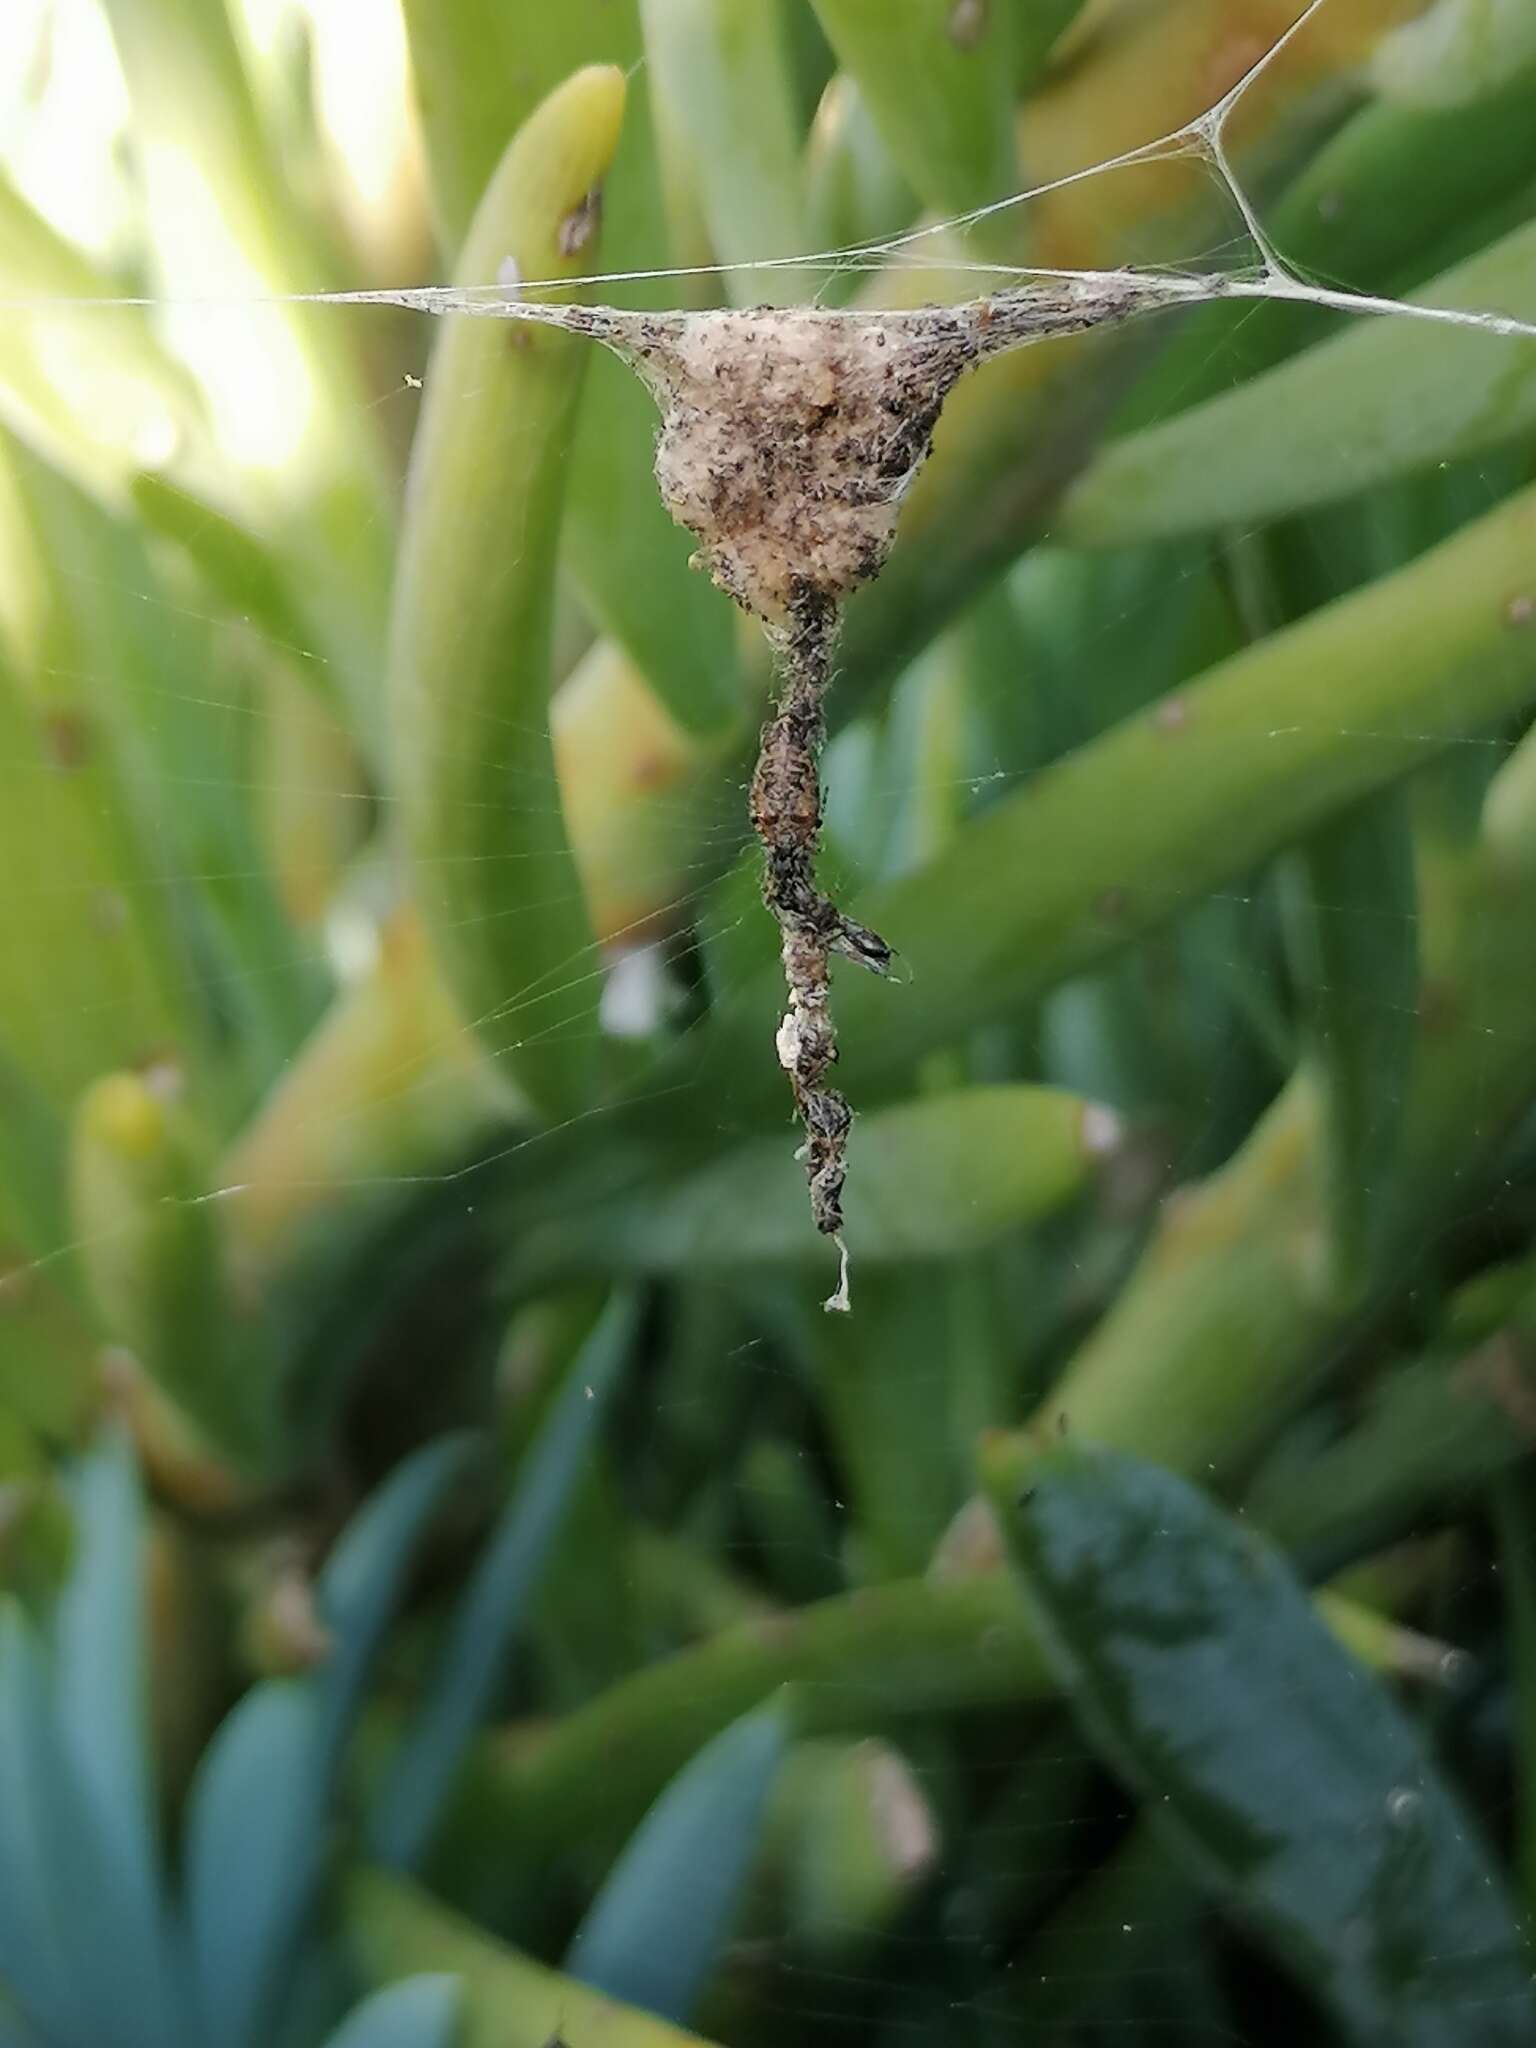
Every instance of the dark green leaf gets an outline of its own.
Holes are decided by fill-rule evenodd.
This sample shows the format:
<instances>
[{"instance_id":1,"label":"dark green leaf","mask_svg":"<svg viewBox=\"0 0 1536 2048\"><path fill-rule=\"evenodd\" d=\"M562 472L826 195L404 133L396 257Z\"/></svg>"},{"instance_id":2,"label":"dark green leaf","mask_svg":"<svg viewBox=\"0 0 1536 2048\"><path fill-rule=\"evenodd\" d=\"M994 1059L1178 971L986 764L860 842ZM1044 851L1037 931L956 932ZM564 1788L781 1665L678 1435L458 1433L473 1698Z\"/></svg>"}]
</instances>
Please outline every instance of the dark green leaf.
<instances>
[{"instance_id":1,"label":"dark green leaf","mask_svg":"<svg viewBox=\"0 0 1536 2048\"><path fill-rule=\"evenodd\" d=\"M1536 355L1527 339L1457 330L1404 317L1352 322L1321 344L1172 419L1110 444L1067 494L1061 514L1063 536L1097 546L1252 523L1333 500L1445 460L1482 453L1528 434L1536 415ZM1532 282L1536 224L1527 222L1414 295L1434 305L1472 310L1493 308L1529 320L1536 305Z\"/></svg>"},{"instance_id":2,"label":"dark green leaf","mask_svg":"<svg viewBox=\"0 0 1536 2048\"><path fill-rule=\"evenodd\" d=\"M249 1692L223 1723L203 1759L190 1794L186 1830L186 1907L194 1973L207 2041L225 2048L257 2048L268 2040L323 1865L326 1842L324 1787L318 1770L324 1714L320 1693L313 1682L272 1681Z\"/></svg>"},{"instance_id":3,"label":"dark green leaf","mask_svg":"<svg viewBox=\"0 0 1536 2048\"><path fill-rule=\"evenodd\" d=\"M1418 1022L1418 935L1412 841L1402 795L1390 791L1334 821L1304 843L1287 872L1287 929L1310 1055L1319 1077L1325 1178L1334 1284L1342 1301L1357 1298L1368 1287L1385 1220L1381 1193L1388 1180L1409 1080Z\"/></svg>"},{"instance_id":4,"label":"dark green leaf","mask_svg":"<svg viewBox=\"0 0 1536 2048\"><path fill-rule=\"evenodd\" d=\"M133 1453L125 1436L114 1431L76 1465L68 1484L78 1533L74 1567L57 1605L54 1636L59 1733L125 1859L139 1863L150 1886L155 1859L151 1830L153 1799L149 1773L144 1652L144 1517Z\"/></svg>"},{"instance_id":5,"label":"dark green leaf","mask_svg":"<svg viewBox=\"0 0 1536 2048\"><path fill-rule=\"evenodd\" d=\"M134 1453L125 1435L112 1430L76 1465L68 1482L76 1519L75 1562L56 1609L54 1698L61 1782L56 1792L76 1810L75 1884L95 1900L96 1912L87 1971L100 2041L131 2040L136 2026L170 2043L177 2035L177 1994L163 1905L162 1864L156 1828L148 1723L144 1628L145 1523Z\"/></svg>"},{"instance_id":6,"label":"dark green leaf","mask_svg":"<svg viewBox=\"0 0 1536 2048\"><path fill-rule=\"evenodd\" d=\"M419 907L453 1000L517 1093L547 1109L584 1106L599 1025L589 923L563 820L547 716L559 532L582 381L592 352L578 337L539 328L522 329L515 348L493 322L443 322L432 354L413 452L392 602L389 701L392 777ZM542 102L509 143L479 205L455 275L474 286L512 260L521 276L543 280L585 274L597 256L596 240L572 242L564 229L606 177L621 133L626 89L617 70L587 66ZM517 521L518 547L506 549L507 519ZM507 890L510 872L528 884Z\"/></svg>"},{"instance_id":7,"label":"dark green leaf","mask_svg":"<svg viewBox=\"0 0 1536 2048\"><path fill-rule=\"evenodd\" d=\"M1415 1729L1381 1685L1332 1640L1280 1555L1241 1530L1201 1494L1166 1471L1122 1456L1067 1447L1038 1456L1008 1439L989 1455L989 1480L1048 1655L1102 1753L1147 1802L1147 1812L1188 1866L1267 1940L1357 2042L1389 2048L1456 2048L1473 2037L1487 2048L1531 2042L1536 2019L1519 1931L1493 1865Z\"/></svg>"},{"instance_id":8,"label":"dark green leaf","mask_svg":"<svg viewBox=\"0 0 1536 2048\"><path fill-rule=\"evenodd\" d=\"M418 1971L451 1972L464 1985L463 2048L556 2048L557 2043L584 2048L700 2048L696 2036L683 2034L656 2017L617 2005L586 1986L545 1967L436 1903L425 1893L389 1874L366 1868L348 1877L343 1905L352 1947L368 1980L397 1981Z\"/></svg>"},{"instance_id":9,"label":"dark green leaf","mask_svg":"<svg viewBox=\"0 0 1536 2048\"><path fill-rule=\"evenodd\" d=\"M1081 1191L1115 1127L1079 1098L1062 1091L1016 1085L950 1091L874 1112L856 1124L851 1151L857 1162L847 1189L847 1238L858 1259L876 1262L931 1260L984 1245L1061 1207ZM803 1173L791 1141L767 1138L743 1148L681 1183L622 1203L593 1208L573 1224L561 1224L523 1248L531 1259L577 1258L624 1271L685 1271L774 1260L829 1266L832 1252L808 1221Z\"/></svg>"},{"instance_id":10,"label":"dark green leaf","mask_svg":"<svg viewBox=\"0 0 1536 2048\"><path fill-rule=\"evenodd\" d=\"M331 2036L326 2048L451 2048L461 1995L458 1980L449 1974L424 1974L402 1980L366 2000Z\"/></svg>"},{"instance_id":11,"label":"dark green leaf","mask_svg":"<svg viewBox=\"0 0 1536 2048\"><path fill-rule=\"evenodd\" d=\"M324 1702L324 1773L329 1778L350 1729L382 1634L397 1604L404 1576L421 1535L451 1477L461 1468L470 1442L465 1435L451 1435L428 1444L403 1461L352 1520L329 1556L317 1587L320 1614L336 1645L319 1681Z\"/></svg>"},{"instance_id":12,"label":"dark green leaf","mask_svg":"<svg viewBox=\"0 0 1536 2048\"><path fill-rule=\"evenodd\" d=\"M567 1972L607 1994L681 2023L687 2021L731 1931L745 1879L758 1846L765 1802L785 1754L789 1716L777 1705L736 1722L703 1748L661 1795L636 1832L588 1912L566 1960Z\"/></svg>"},{"instance_id":13,"label":"dark green leaf","mask_svg":"<svg viewBox=\"0 0 1536 2048\"><path fill-rule=\"evenodd\" d=\"M409 1868L424 1853L468 1739L490 1705L510 1645L523 1624L594 1435L629 1354L635 1321L635 1306L626 1296L615 1299L573 1364L564 1387L528 1455L506 1507L460 1603L441 1661L415 1722L390 1765L371 1829L375 1850L386 1862Z\"/></svg>"},{"instance_id":14,"label":"dark green leaf","mask_svg":"<svg viewBox=\"0 0 1536 2048\"><path fill-rule=\"evenodd\" d=\"M69 1945L65 1895L56 1880L60 1846L47 1809L47 1767L54 1759L49 1724L51 1704L40 1648L18 1605L8 1599L0 1610L0 1977L28 2014L50 2036L83 2038L87 2027Z\"/></svg>"},{"instance_id":15,"label":"dark green leaf","mask_svg":"<svg viewBox=\"0 0 1536 2048\"><path fill-rule=\"evenodd\" d=\"M1018 177L1013 131L1014 27L1009 10L996 6L958 7L950 0L813 0L819 20L842 63L858 85L896 163L925 202L941 213L963 212L999 200L1015 191ZM980 244L1016 256L1020 208L1012 208L981 225ZM999 229L995 245L984 227Z\"/></svg>"}]
</instances>

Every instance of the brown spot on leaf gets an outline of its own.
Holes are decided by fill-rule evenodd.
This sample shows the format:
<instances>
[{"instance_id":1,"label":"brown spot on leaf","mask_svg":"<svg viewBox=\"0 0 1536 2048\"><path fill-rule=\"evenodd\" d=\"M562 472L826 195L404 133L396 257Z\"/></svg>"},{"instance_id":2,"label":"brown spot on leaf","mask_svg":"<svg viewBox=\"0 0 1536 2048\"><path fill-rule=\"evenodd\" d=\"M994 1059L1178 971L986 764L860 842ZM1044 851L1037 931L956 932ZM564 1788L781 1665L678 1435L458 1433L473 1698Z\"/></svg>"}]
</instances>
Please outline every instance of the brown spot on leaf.
<instances>
[{"instance_id":1,"label":"brown spot on leaf","mask_svg":"<svg viewBox=\"0 0 1536 2048\"><path fill-rule=\"evenodd\" d=\"M666 786L675 776L677 764L666 756L653 752L640 752L630 764L630 778L635 789L641 791L651 790Z\"/></svg>"},{"instance_id":2,"label":"brown spot on leaf","mask_svg":"<svg viewBox=\"0 0 1536 2048\"><path fill-rule=\"evenodd\" d=\"M1430 979L1423 982L1420 988L1417 1007L1421 1027L1427 1035L1434 1035L1448 1031L1460 1020L1462 1005L1457 991L1451 982Z\"/></svg>"},{"instance_id":3,"label":"brown spot on leaf","mask_svg":"<svg viewBox=\"0 0 1536 2048\"><path fill-rule=\"evenodd\" d=\"M127 901L119 891L104 889L95 893L91 900L91 917L96 928L105 935L113 936L122 932L128 923L129 911Z\"/></svg>"},{"instance_id":4,"label":"brown spot on leaf","mask_svg":"<svg viewBox=\"0 0 1536 2048\"><path fill-rule=\"evenodd\" d=\"M560 255L567 257L575 256L591 241L601 221L602 203L601 188L594 188L560 224L557 239Z\"/></svg>"},{"instance_id":5,"label":"brown spot on leaf","mask_svg":"<svg viewBox=\"0 0 1536 2048\"><path fill-rule=\"evenodd\" d=\"M990 9L988 0L954 0L947 24L947 32L951 41L958 47L965 50L975 49L986 31Z\"/></svg>"},{"instance_id":6,"label":"brown spot on leaf","mask_svg":"<svg viewBox=\"0 0 1536 2048\"><path fill-rule=\"evenodd\" d=\"M82 713L59 707L47 713L42 722L43 739L50 762L60 772L74 772L83 767L89 758L92 744L89 724Z\"/></svg>"},{"instance_id":7,"label":"brown spot on leaf","mask_svg":"<svg viewBox=\"0 0 1536 2048\"><path fill-rule=\"evenodd\" d=\"M1466 1386L1480 1392L1504 1412L1522 1434L1536 1443L1536 1380L1533 1376L1531 1360L1509 1332L1499 1332L1461 1363L1456 1376Z\"/></svg>"}]
</instances>

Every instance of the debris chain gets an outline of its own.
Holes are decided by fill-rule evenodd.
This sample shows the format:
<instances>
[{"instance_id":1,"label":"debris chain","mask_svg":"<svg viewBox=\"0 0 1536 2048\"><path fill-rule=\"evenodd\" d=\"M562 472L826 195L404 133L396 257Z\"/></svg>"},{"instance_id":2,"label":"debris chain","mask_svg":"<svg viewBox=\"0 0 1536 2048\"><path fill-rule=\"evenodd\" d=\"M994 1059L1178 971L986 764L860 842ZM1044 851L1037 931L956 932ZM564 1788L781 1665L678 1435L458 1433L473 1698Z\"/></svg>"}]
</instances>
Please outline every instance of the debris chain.
<instances>
[{"instance_id":1,"label":"debris chain","mask_svg":"<svg viewBox=\"0 0 1536 2048\"><path fill-rule=\"evenodd\" d=\"M806 1136L803 1151L813 1221L820 1232L840 1240L850 1110L844 1095L825 1084L837 1057L836 1033L829 1006L831 958L839 954L884 975L890 964L891 950L878 935L848 918L816 885L815 865L822 820L819 760L825 734L824 701L838 621L835 604L810 590L796 604L791 625L780 646L780 694L774 713L764 726L750 800L751 821L764 852L763 896L779 927L789 1004L775 1041Z\"/></svg>"}]
</instances>

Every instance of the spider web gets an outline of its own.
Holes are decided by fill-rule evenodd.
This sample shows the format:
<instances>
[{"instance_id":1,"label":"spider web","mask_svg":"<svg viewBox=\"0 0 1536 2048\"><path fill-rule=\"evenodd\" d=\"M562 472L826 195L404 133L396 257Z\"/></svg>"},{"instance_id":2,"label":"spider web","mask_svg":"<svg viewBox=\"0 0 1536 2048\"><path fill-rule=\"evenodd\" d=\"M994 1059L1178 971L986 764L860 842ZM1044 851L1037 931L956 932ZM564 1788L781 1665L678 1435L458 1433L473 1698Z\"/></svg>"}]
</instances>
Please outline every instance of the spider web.
<instances>
[{"instance_id":1,"label":"spider web","mask_svg":"<svg viewBox=\"0 0 1536 2048\"><path fill-rule=\"evenodd\" d=\"M1316 0L1198 117L1125 152L961 215L845 246L727 266L772 280L795 277L804 303L829 303L847 281L913 270L927 289L980 297L1021 287L1117 302L1128 287L1148 315L1182 313L1207 302L1284 303L1330 314L1423 322L1536 344L1536 323L1506 311L1379 296L1304 276L1276 245L1232 160L1231 133L1245 98L1293 52L1325 8L1346 9L1350 0ZM833 741L827 764L832 862L864 881L915 872L932 852L936 827L923 813L947 790L960 813L1003 799L1088 731L1060 692L1046 711L1068 730L1031 731L1027 704L997 716L980 741L957 742L943 723L952 645L925 652L896 685L889 713L855 714ZM1092 181L1173 162L1203 166L1236 216L1234 237L1188 267L1137 266L1085 271L998 262L966 248L982 223ZM567 962L569 978L511 988L486 1023L505 1028L509 1040L562 1030L561 1001L575 986L604 985L611 1026L665 1036L664 1005L690 972L691 914L742 842L744 795L727 762L714 797L678 803L692 842L672 898ZM1192 899L1178 942L1231 976L1231 1004L1198 1025L1206 1053L1223 1031L1241 1036L1247 1076L1230 1101L1198 1072L1201 1050L1174 1054L1187 1095L1166 1146L1131 1147L1119 1165L1129 1245L1147 1211L1148 1194L1213 1169L1245 1134L1255 1069L1282 1065L1274 1019L1257 1015L1247 974L1252 922L1270 915L1269 883L1258 877ZM1204 542L1119 561L1101 578L1049 539L1006 578L982 629L1009 630L1039 668L1120 668L1173 581L1201 591L1217 548ZM493 279L479 286L386 286L247 298L144 292L46 302L82 320L122 307L240 319L263 303L335 308L337 320L409 315L565 322L561 294L643 284L720 280L722 264L598 272L579 279ZM1061 1722L998 1763L1016 1766L999 1834L1047 1851L1035 1860L1061 1884L1096 1863L1099 1844L1127 1815L1097 1792L1089 1816L1052 1800L1050 1787L1089 1768L1083 1748ZM1059 1080L1080 1086L1133 1125L1146 1107L1126 1081L1137 1065L1106 1038L1106 989L1134 990L1169 963L1136 958L1070 984L1047 1002L1040 1026ZM897 1944L898 1966L965 1952L954 1999L979 2039L1016 2031L987 1873L957 1874L946 1927L920 1926ZM477 1139L470 1160L442 1163L424 1135L421 1164L313 1183L317 1197L373 1188L390 1197L418 1190L471 1210L500 1167L614 1115L601 1103L565 1125ZM361 861L343 898L267 965L277 978L311 976L342 992L363 982L380 959L380 878ZM1170 1972L1158 1949L1188 1934L1188 1913L1124 1923L1107 1900L1055 1966L1056 1983L1109 1977L1130 2002ZM764 1413L781 1422L799 1397L779 1343L732 1302L720 1358ZM754 1562L780 1543L778 1563L810 1584L842 1569L837 1496L819 1529L788 1539L748 1508L738 1546ZM717 896L710 929L712 971L727 996L748 988L764 935L760 910L738 890ZM870 1987L802 1958L784 1976L775 2005L786 2024L837 2017ZM311 733L335 740L337 804L388 816L388 803L349 767L346 723L310 705ZM218 785L230 804L328 794L313 767L291 782L269 761ZM430 1049L401 1051L394 1088L427 1133L443 1083ZM225 729L273 733L278 718L259 690L210 691L208 709ZM411 368L373 400L406 436L428 368L418 339ZM0 1280L0 1299L73 1258L85 1240L62 1234L56 1248L26 1253ZM919 1314L912 1291L869 1275L875 1345L901 1317ZM1050 1261L1076 1255L1050 1232L1017 1259L1010 1281L1015 1302ZM158 626L195 644L225 621L178 616L170 596L143 594ZM1474 784L1513 750L1515 734L1460 738ZM8 878L7 891L43 900L84 885L44 871ZM654 1421L685 1425L705 1397L672 1387L658 1397ZM65 1036L78 1018L51 995L46 961L36 963L37 1008ZM317 645L284 645L245 625L285 667L325 663ZM1495 457L1469 464L1464 489L1496 497L1506 472ZM247 1184L235 1179L181 1198L188 1207L238 1205ZM1381 743L1442 754L1443 735L1382 730ZM944 1772L913 1748L919 1792L939 1802ZM944 1368L937 1362L908 1391L944 1407ZM1196 2016L1170 2038L1249 2039ZM758 1128L725 1094L713 1106L727 1134ZM1084 1272L1082 1304L1062 1311L1086 1317L1104 1299L1104 1276ZM1048 619L1065 602L1076 634L1068 651L1052 644ZM1339 906L1367 928L1399 913L1359 900ZM1489 1198L1470 1182L1456 1223L1476 1225ZM1175 648L1165 663L1170 691L1200 664ZM365 1111L318 1104L316 1124L338 1126ZM209 868L168 877L167 888L229 879ZM42 300L0 301L0 321L40 309ZM772 1069L771 1012L763 1017L762 1061ZM988 1989L968 1971L978 1960L997 1967ZM953 770L945 777L924 764L935 746ZM495 746L494 731L464 735L466 746ZM1046 1340L1031 1368L1043 1374L1052 1350ZM670 920L686 937L652 938ZM1188 1114L1205 1088L1209 1114ZM168 685L167 711L187 694ZM664 1112L666 1086L649 1097Z\"/></svg>"}]
</instances>

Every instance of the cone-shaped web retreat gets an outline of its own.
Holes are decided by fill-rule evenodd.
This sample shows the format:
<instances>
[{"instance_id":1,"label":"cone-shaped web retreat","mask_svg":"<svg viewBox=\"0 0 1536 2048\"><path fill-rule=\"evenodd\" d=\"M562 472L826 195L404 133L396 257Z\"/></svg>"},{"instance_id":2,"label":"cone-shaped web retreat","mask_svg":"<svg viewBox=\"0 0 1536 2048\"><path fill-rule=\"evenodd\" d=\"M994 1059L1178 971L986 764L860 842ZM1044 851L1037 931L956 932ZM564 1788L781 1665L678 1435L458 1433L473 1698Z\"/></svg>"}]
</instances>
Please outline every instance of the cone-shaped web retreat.
<instances>
[{"instance_id":1,"label":"cone-shaped web retreat","mask_svg":"<svg viewBox=\"0 0 1536 2048\"><path fill-rule=\"evenodd\" d=\"M830 1004L830 963L838 955L884 974L892 951L879 936L850 920L817 886L815 869L823 812L819 765L825 733L824 703L844 600L881 571L891 547L901 501L926 456L945 397L963 372L1002 348L1127 317L1141 302L1130 279L1123 290L1018 291L956 307L861 315L802 308L637 317L601 308L564 308L561 321L600 338L628 359L656 396L662 415L655 466L660 493L673 517L700 540L699 561L720 588L763 623L775 650L780 681L776 707L764 726L751 791L751 818L764 853L763 896L779 927L789 1002L775 1040L805 1134L803 1154L815 1227L840 1243L851 1109L827 1079L838 1055ZM828 1307L847 1307L845 1275Z\"/></svg>"}]
</instances>

